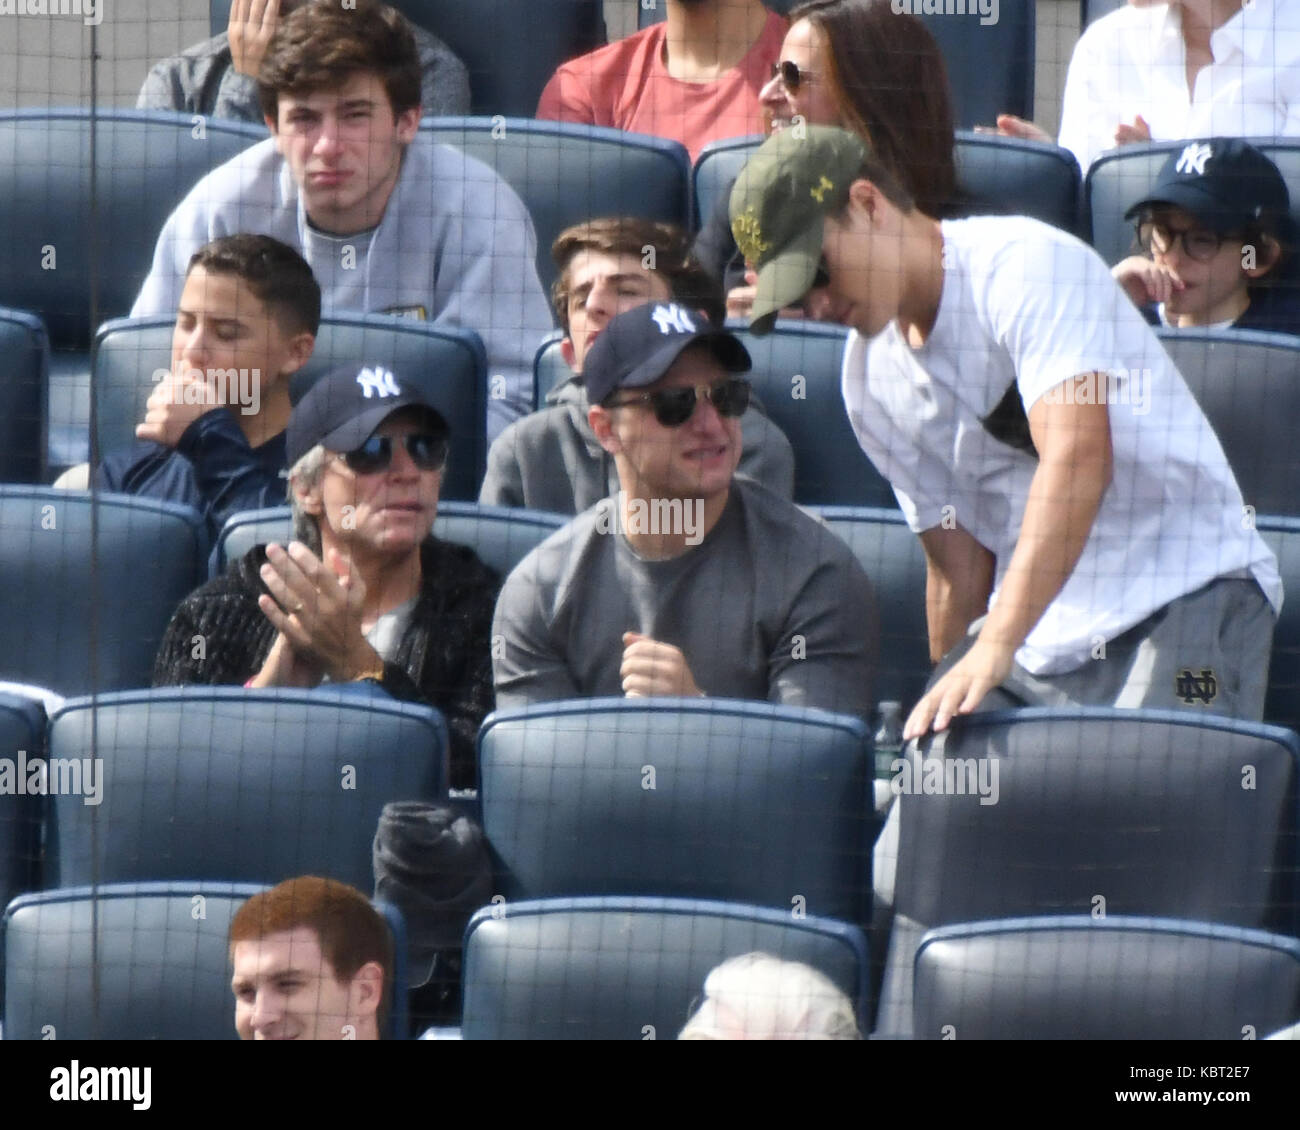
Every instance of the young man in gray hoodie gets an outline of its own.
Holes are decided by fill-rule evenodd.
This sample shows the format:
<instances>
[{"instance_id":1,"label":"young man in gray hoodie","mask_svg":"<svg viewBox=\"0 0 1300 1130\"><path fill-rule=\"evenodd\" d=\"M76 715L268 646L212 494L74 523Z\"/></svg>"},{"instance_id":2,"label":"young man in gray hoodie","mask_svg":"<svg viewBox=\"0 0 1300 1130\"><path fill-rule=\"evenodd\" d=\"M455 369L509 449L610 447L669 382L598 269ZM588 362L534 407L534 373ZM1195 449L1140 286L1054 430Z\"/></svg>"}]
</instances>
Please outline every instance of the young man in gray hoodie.
<instances>
[{"instance_id":1,"label":"young man in gray hoodie","mask_svg":"<svg viewBox=\"0 0 1300 1130\"><path fill-rule=\"evenodd\" d=\"M241 232L272 235L301 253L321 285L323 313L358 311L393 314L477 332L486 348L489 375L488 438L532 407L532 355L553 324L535 268L536 239L530 216L515 193L487 166L420 133L420 66L410 25L393 7L366 0L344 7L326 0L311 0L283 19L260 70L259 95L271 135L203 178L170 216L160 236L151 271L131 312L135 317L174 312L190 257L197 248L219 236Z\"/></svg>"},{"instance_id":2,"label":"young man in gray hoodie","mask_svg":"<svg viewBox=\"0 0 1300 1130\"><path fill-rule=\"evenodd\" d=\"M511 425L492 443L480 503L577 514L618 491L620 485L613 457L602 447L588 421L589 403L582 375L586 355L603 328L617 315L646 302L672 300L720 325L726 313L720 286L691 255L689 236L673 225L631 217L597 219L568 228L557 237L551 252L559 272L552 289L553 306L566 335L560 349L574 375L547 395L547 407ZM758 408L751 406L741 418L743 451L738 472L788 500L793 492L794 454L786 436Z\"/></svg>"}]
</instances>

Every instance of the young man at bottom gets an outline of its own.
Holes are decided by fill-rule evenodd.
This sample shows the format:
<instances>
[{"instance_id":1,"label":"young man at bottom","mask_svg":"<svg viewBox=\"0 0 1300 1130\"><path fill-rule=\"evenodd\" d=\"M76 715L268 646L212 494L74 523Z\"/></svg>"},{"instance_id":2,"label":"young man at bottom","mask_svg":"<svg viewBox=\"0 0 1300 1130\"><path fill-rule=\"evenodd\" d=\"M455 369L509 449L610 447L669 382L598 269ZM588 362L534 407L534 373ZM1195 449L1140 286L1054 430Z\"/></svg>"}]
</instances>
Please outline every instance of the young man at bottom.
<instances>
[{"instance_id":1,"label":"young man at bottom","mask_svg":"<svg viewBox=\"0 0 1300 1130\"><path fill-rule=\"evenodd\" d=\"M393 941L385 921L361 893L341 882L310 876L288 880L249 899L232 918L229 934L236 1028L241 1040L377 1040L388 1011L392 991Z\"/></svg>"},{"instance_id":2,"label":"young man at bottom","mask_svg":"<svg viewBox=\"0 0 1300 1130\"><path fill-rule=\"evenodd\" d=\"M878 630L872 586L845 544L791 503L734 475L741 451L739 418L748 402L749 355L737 338L673 303L650 303L614 317L592 348L585 367L592 430L616 462L621 488L544 541L510 574L499 600L493 627L494 676L498 709L563 698L619 695L740 698L868 716Z\"/></svg>"},{"instance_id":3,"label":"young man at bottom","mask_svg":"<svg viewBox=\"0 0 1300 1130\"><path fill-rule=\"evenodd\" d=\"M823 284L828 317L854 327L844 356L843 385L848 414L864 450L891 482L928 559L927 609L932 660L944 660L904 727L907 739L946 728L954 716L988 704L1079 704L1200 709L1254 719L1262 716L1272 631L1282 592L1275 559L1256 532L1222 448L1178 371L1096 253L1073 237L1026 217L984 217L940 223L923 216L859 139L839 129L810 126L803 137L786 130L765 142L742 172L731 198L732 231L759 274L753 328L762 333L777 311Z\"/></svg>"}]
</instances>

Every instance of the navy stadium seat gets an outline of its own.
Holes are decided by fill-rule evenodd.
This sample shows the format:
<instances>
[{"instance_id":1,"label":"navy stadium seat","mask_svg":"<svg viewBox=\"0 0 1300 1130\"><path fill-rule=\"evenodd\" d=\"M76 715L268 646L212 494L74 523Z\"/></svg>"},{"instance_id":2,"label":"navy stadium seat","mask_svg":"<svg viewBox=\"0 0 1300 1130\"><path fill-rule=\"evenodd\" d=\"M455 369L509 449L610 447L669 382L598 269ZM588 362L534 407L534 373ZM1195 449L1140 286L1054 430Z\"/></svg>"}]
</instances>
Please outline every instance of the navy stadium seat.
<instances>
[{"instance_id":1,"label":"navy stadium seat","mask_svg":"<svg viewBox=\"0 0 1300 1130\"><path fill-rule=\"evenodd\" d=\"M1269 722L1300 731L1300 519L1263 516L1256 522L1260 535L1276 555L1285 595L1282 610L1274 629L1269 675L1269 684L1264 717Z\"/></svg>"},{"instance_id":2,"label":"navy stadium seat","mask_svg":"<svg viewBox=\"0 0 1300 1130\"><path fill-rule=\"evenodd\" d=\"M896 701L902 704L905 712L921 697L931 672L925 598L926 590L926 563L919 537L911 531L898 510L844 507L818 507L814 511L847 544L870 579L875 590L880 616L880 660L876 673L877 702Z\"/></svg>"},{"instance_id":3,"label":"navy stadium seat","mask_svg":"<svg viewBox=\"0 0 1300 1130\"><path fill-rule=\"evenodd\" d=\"M439 801L446 795L446 725L435 709L344 689L246 691L239 687L192 687L121 693L70 701L50 718L48 745L51 757L100 758L102 793L96 806L77 795L54 795L46 886L71 886L92 881L123 882L150 879L217 879L272 883L304 873L339 879L367 892L373 888L371 850L382 807L390 801Z\"/></svg>"},{"instance_id":4,"label":"navy stadium seat","mask_svg":"<svg viewBox=\"0 0 1300 1130\"><path fill-rule=\"evenodd\" d=\"M1204 714L1102 709L1038 710L969 715L931 743L925 761L943 769L945 792L922 792L925 780L938 781L939 769L917 767L915 747L910 754L912 788L897 797L898 839L894 910L878 1029L885 1035L905 1035L912 1015L911 976L917 944L926 928L1024 914L1145 914L1187 918L1295 934L1298 912L1296 854L1299 818L1300 740L1291 731ZM987 788L976 796L975 772ZM910 782L899 776L894 787L904 791Z\"/></svg>"},{"instance_id":5,"label":"navy stadium seat","mask_svg":"<svg viewBox=\"0 0 1300 1130\"><path fill-rule=\"evenodd\" d=\"M780 428L793 448L795 459L794 502L802 504L896 507L892 489L862 451L846 414L841 393L841 363L847 331L841 326L779 319L770 335L757 337L738 324L730 326L751 354L754 369L747 375L770 420Z\"/></svg>"},{"instance_id":6,"label":"navy stadium seat","mask_svg":"<svg viewBox=\"0 0 1300 1130\"><path fill-rule=\"evenodd\" d=\"M190 881L110 884L24 895L7 906L4 925L9 944L4 971L8 997L4 1035L6 1039L222 1040L236 1038L228 936L230 921L244 901L266 888L255 884ZM376 903L394 937L393 993L389 1031L395 1038L405 1038L409 1024L405 926L400 911L389 903Z\"/></svg>"},{"instance_id":7,"label":"navy stadium seat","mask_svg":"<svg viewBox=\"0 0 1300 1130\"><path fill-rule=\"evenodd\" d=\"M0 486L0 589L6 596L5 614L0 619L0 678L48 687L64 694L82 694L150 685L156 651L177 604L204 579L209 546L201 518L189 508L145 498L15 486Z\"/></svg>"},{"instance_id":8,"label":"navy stadium seat","mask_svg":"<svg viewBox=\"0 0 1300 1130\"><path fill-rule=\"evenodd\" d=\"M1172 919L1078 915L1014 919L948 926L927 932L915 958L914 1030L919 1038L1021 1040L1238 1040L1263 1036L1300 1020L1300 941L1256 930Z\"/></svg>"},{"instance_id":9,"label":"navy stadium seat","mask_svg":"<svg viewBox=\"0 0 1300 1130\"><path fill-rule=\"evenodd\" d=\"M433 532L444 541L470 546L485 563L504 578L531 549L570 519L566 516L537 511L505 508L462 502L440 502ZM291 511L287 506L233 514L219 536L212 563L212 575L222 572L230 561L237 559L257 544L272 541L283 543L292 535Z\"/></svg>"},{"instance_id":10,"label":"navy stadium seat","mask_svg":"<svg viewBox=\"0 0 1300 1130\"><path fill-rule=\"evenodd\" d=\"M394 0L394 5L414 23L434 33L459 57L469 71L472 113L486 115L497 114L532 116L544 86L560 63L606 43L602 0L475 0L471 6L460 0ZM230 0L210 0L210 23L213 35L226 31L229 19Z\"/></svg>"},{"instance_id":11,"label":"navy stadium seat","mask_svg":"<svg viewBox=\"0 0 1300 1130\"><path fill-rule=\"evenodd\" d=\"M1234 330L1179 330L1162 328L1158 331L1163 346L1180 371L1216 433L1251 514L1300 516L1300 463L1295 450L1295 421L1300 418L1300 335Z\"/></svg>"},{"instance_id":12,"label":"navy stadium seat","mask_svg":"<svg viewBox=\"0 0 1300 1130\"><path fill-rule=\"evenodd\" d=\"M607 128L521 118L443 118L425 118L420 129L490 165L519 195L531 215L537 237L537 266L542 285L548 290L556 274L549 250L556 236L567 227L592 218L610 216L637 216L689 226L690 158L685 148L674 141Z\"/></svg>"},{"instance_id":13,"label":"navy stadium seat","mask_svg":"<svg viewBox=\"0 0 1300 1130\"><path fill-rule=\"evenodd\" d=\"M312 360L293 379L291 390L296 402L314 380L332 368L347 364L382 364L416 385L448 421L452 438L451 453L443 479L442 495L450 499L476 499L486 460L487 367L483 347L476 334L382 314L336 314L322 319ZM173 318L118 319L101 326L95 340L94 368L98 447L101 455L130 445L153 385L152 375L169 368Z\"/></svg>"},{"instance_id":14,"label":"navy stadium seat","mask_svg":"<svg viewBox=\"0 0 1300 1130\"><path fill-rule=\"evenodd\" d=\"M676 899L578 898L503 903L479 910L471 920L465 938L463 1035L465 1039L673 1039L700 998L706 974L725 959L756 951L810 965L827 975L865 1015L867 960L865 939L859 928L833 920L735 904Z\"/></svg>"},{"instance_id":15,"label":"navy stadium seat","mask_svg":"<svg viewBox=\"0 0 1300 1130\"><path fill-rule=\"evenodd\" d=\"M534 410L540 410L549 406L545 398L556 388L563 384L574 375L573 370L564 359L560 347L566 335L563 330L556 330L545 338L539 346L534 359Z\"/></svg>"},{"instance_id":16,"label":"navy stadium seat","mask_svg":"<svg viewBox=\"0 0 1300 1130\"><path fill-rule=\"evenodd\" d=\"M958 130L954 150L958 186L964 209L976 214L984 212L1026 214L1075 234L1079 230L1082 189L1079 167L1072 153L1057 146ZM693 181L696 223L704 224L730 190L744 163L761 142L761 138L736 138L710 143L703 148L693 167Z\"/></svg>"},{"instance_id":17,"label":"navy stadium seat","mask_svg":"<svg viewBox=\"0 0 1300 1130\"><path fill-rule=\"evenodd\" d=\"M231 918L244 901L264 888L249 884L185 882L132 884L68 889L21 896L9 904L5 914L6 1040L164 1039L236 1039L227 937Z\"/></svg>"},{"instance_id":18,"label":"navy stadium seat","mask_svg":"<svg viewBox=\"0 0 1300 1130\"><path fill-rule=\"evenodd\" d=\"M40 481L46 456L47 432L47 398L50 352L48 338L42 321L32 313L0 307L0 482L31 483Z\"/></svg>"},{"instance_id":19,"label":"navy stadium seat","mask_svg":"<svg viewBox=\"0 0 1300 1130\"><path fill-rule=\"evenodd\" d=\"M46 797L27 793L26 784L31 774L23 770L45 759L45 713L40 702L21 695L0 691L0 757L9 763L0 772L13 774L5 788L0 789L0 902L6 904L19 893L35 889L40 885L41 829L46 813Z\"/></svg>"},{"instance_id":20,"label":"navy stadium seat","mask_svg":"<svg viewBox=\"0 0 1300 1130\"><path fill-rule=\"evenodd\" d=\"M870 849L880 825L872 800L870 741L864 724L848 716L730 700L692 701L605 698L544 704L489 716L479 733L482 825L499 863L501 893L512 899L586 895L646 895L720 899L866 923L870 913Z\"/></svg>"},{"instance_id":21,"label":"navy stadium seat","mask_svg":"<svg viewBox=\"0 0 1300 1130\"><path fill-rule=\"evenodd\" d=\"M52 465L84 461L89 417L88 351L94 328L102 319L127 314L150 267L158 235L172 210L202 176L267 135L263 126L179 114L95 109L52 109L0 111L0 304L30 311L43 318L52 347L49 439Z\"/></svg>"}]
</instances>

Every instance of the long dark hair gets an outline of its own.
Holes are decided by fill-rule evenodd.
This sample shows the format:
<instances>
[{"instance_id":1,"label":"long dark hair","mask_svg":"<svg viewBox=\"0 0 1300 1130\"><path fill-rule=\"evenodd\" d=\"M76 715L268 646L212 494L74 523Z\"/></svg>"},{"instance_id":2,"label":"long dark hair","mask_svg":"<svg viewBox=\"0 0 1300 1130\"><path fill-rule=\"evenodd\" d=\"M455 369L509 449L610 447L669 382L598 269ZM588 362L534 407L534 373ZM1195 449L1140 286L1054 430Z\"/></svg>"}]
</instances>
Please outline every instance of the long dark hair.
<instances>
[{"instance_id":1,"label":"long dark hair","mask_svg":"<svg viewBox=\"0 0 1300 1130\"><path fill-rule=\"evenodd\" d=\"M863 136L884 164L893 171L921 211L939 219L952 214L958 206L954 155L954 130L951 95L945 64L939 47L923 21L909 13L896 13L889 0L808 0L790 10L791 24L804 18L818 28L829 46L829 80L846 126Z\"/></svg>"}]
</instances>

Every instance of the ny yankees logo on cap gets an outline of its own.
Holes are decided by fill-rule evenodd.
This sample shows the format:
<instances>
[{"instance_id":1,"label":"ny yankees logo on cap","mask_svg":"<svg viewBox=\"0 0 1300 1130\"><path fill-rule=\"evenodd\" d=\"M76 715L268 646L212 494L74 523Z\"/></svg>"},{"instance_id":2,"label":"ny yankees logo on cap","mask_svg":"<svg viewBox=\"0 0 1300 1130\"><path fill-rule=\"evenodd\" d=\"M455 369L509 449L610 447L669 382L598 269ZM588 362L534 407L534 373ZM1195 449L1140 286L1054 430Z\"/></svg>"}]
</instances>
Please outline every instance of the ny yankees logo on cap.
<instances>
[{"instance_id":1,"label":"ny yankees logo on cap","mask_svg":"<svg viewBox=\"0 0 1300 1130\"><path fill-rule=\"evenodd\" d=\"M393 374L388 370L381 367L363 369L356 375L356 381L361 387L366 400L376 396L381 398L400 395L401 391L397 384Z\"/></svg>"},{"instance_id":2,"label":"ny yankees logo on cap","mask_svg":"<svg viewBox=\"0 0 1300 1130\"><path fill-rule=\"evenodd\" d=\"M1194 142L1186 146L1180 156L1175 168L1177 173L1193 173L1197 175L1204 175L1206 163L1213 155L1213 150L1210 144Z\"/></svg>"},{"instance_id":3,"label":"ny yankees logo on cap","mask_svg":"<svg viewBox=\"0 0 1300 1130\"><path fill-rule=\"evenodd\" d=\"M676 304L657 304L651 315L662 334L679 333L692 333L697 332L697 327L686 310Z\"/></svg>"}]
</instances>

